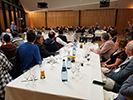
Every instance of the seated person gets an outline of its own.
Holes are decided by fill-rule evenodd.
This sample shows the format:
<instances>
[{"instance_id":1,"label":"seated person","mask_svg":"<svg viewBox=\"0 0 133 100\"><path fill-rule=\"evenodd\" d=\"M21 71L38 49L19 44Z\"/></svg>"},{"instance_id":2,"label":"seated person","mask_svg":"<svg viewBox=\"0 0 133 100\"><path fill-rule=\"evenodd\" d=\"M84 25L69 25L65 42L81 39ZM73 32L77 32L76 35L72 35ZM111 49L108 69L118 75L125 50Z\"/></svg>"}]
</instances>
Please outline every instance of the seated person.
<instances>
[{"instance_id":1,"label":"seated person","mask_svg":"<svg viewBox=\"0 0 133 100\"><path fill-rule=\"evenodd\" d=\"M61 48L66 45L67 45L67 40L66 36L63 35L63 30L59 30L59 35L56 37L54 37L54 40L60 49ZM54 33L56 34L55 31Z\"/></svg>"},{"instance_id":2,"label":"seated person","mask_svg":"<svg viewBox=\"0 0 133 100\"><path fill-rule=\"evenodd\" d=\"M109 40L109 35L107 33L103 33L102 35L101 33L101 39L103 43L98 49L94 51L94 49L89 49L92 51L100 55L102 59L101 62L103 62L107 61L110 57L110 56L115 50L115 43L111 40Z\"/></svg>"},{"instance_id":3,"label":"seated person","mask_svg":"<svg viewBox=\"0 0 133 100\"><path fill-rule=\"evenodd\" d=\"M103 30L107 32L107 27L105 26L104 25Z\"/></svg>"},{"instance_id":4,"label":"seated person","mask_svg":"<svg viewBox=\"0 0 133 100\"><path fill-rule=\"evenodd\" d=\"M124 82L120 89L118 97L116 100L133 100L133 75L130 75L128 79Z\"/></svg>"},{"instance_id":5,"label":"seated person","mask_svg":"<svg viewBox=\"0 0 133 100\"><path fill-rule=\"evenodd\" d=\"M105 67L109 68L116 67L121 63L124 61L125 61L126 57L127 59L127 54L125 53L125 49L124 49L128 42L127 41L127 40L119 38L120 39L117 39L116 43L115 41L115 45L116 49L115 52L112 53L109 59L105 62L101 63L101 67Z\"/></svg>"},{"instance_id":6,"label":"seated person","mask_svg":"<svg viewBox=\"0 0 133 100\"><path fill-rule=\"evenodd\" d=\"M85 26L84 25L81 29L81 33L82 31L81 36L84 35L85 30Z\"/></svg>"},{"instance_id":7,"label":"seated person","mask_svg":"<svg viewBox=\"0 0 133 100\"><path fill-rule=\"evenodd\" d=\"M95 31L93 26L90 26L89 31L88 29L89 34L93 34L93 36Z\"/></svg>"},{"instance_id":8,"label":"seated person","mask_svg":"<svg viewBox=\"0 0 133 100\"><path fill-rule=\"evenodd\" d=\"M88 29L88 33L93 35L93 38L92 43L95 39L95 31L93 26L90 26L89 31Z\"/></svg>"},{"instance_id":9,"label":"seated person","mask_svg":"<svg viewBox=\"0 0 133 100\"><path fill-rule=\"evenodd\" d=\"M40 53L42 58L45 58L51 55L59 54L56 52L49 52L45 49L45 45L43 44L44 40L42 35L37 35L37 38L35 44L36 45L39 47Z\"/></svg>"},{"instance_id":10,"label":"seated person","mask_svg":"<svg viewBox=\"0 0 133 100\"><path fill-rule=\"evenodd\" d=\"M22 38L18 35L18 32L14 31L13 33L12 31L13 39L12 38L11 42L16 45L17 49L19 45L24 42Z\"/></svg>"},{"instance_id":11,"label":"seated person","mask_svg":"<svg viewBox=\"0 0 133 100\"><path fill-rule=\"evenodd\" d=\"M11 33L10 29L6 29L6 32L3 32L1 35L0 39L2 39L5 34L8 34L12 40L13 37Z\"/></svg>"},{"instance_id":12,"label":"seated person","mask_svg":"<svg viewBox=\"0 0 133 100\"><path fill-rule=\"evenodd\" d=\"M31 30L27 32L27 40L28 42L21 43L17 49L16 51L16 55L18 56L20 64L21 70L22 73L25 69L28 69L32 67L37 64L39 64L40 60L41 62L42 60L38 46L34 44L35 40L36 40L36 36L34 31L32 30Z\"/></svg>"},{"instance_id":13,"label":"seated person","mask_svg":"<svg viewBox=\"0 0 133 100\"><path fill-rule=\"evenodd\" d=\"M9 73L9 72L12 68L13 66L9 61L4 54L0 52L0 100L6 100L4 99L5 97L5 88L8 83L12 80L12 78Z\"/></svg>"},{"instance_id":14,"label":"seated person","mask_svg":"<svg viewBox=\"0 0 133 100\"><path fill-rule=\"evenodd\" d=\"M55 51L59 50L59 48L54 40L55 34L54 32L50 31L48 34L49 39L48 37L45 41L46 50L50 52L57 52Z\"/></svg>"},{"instance_id":15,"label":"seated person","mask_svg":"<svg viewBox=\"0 0 133 100\"><path fill-rule=\"evenodd\" d=\"M76 33L81 32L81 28L79 27L76 28Z\"/></svg>"},{"instance_id":16,"label":"seated person","mask_svg":"<svg viewBox=\"0 0 133 100\"><path fill-rule=\"evenodd\" d=\"M11 41L10 36L7 34L5 34L2 40L2 44L0 48L4 53L10 62L11 60L11 58L15 56L16 46L17 45L12 44Z\"/></svg>"},{"instance_id":17,"label":"seated person","mask_svg":"<svg viewBox=\"0 0 133 100\"><path fill-rule=\"evenodd\" d=\"M95 30L95 31L100 29L100 25L99 27L98 23L96 23Z\"/></svg>"},{"instance_id":18,"label":"seated person","mask_svg":"<svg viewBox=\"0 0 133 100\"><path fill-rule=\"evenodd\" d=\"M107 28L107 32L108 34L111 30L111 25L109 25L109 27Z\"/></svg>"},{"instance_id":19,"label":"seated person","mask_svg":"<svg viewBox=\"0 0 133 100\"><path fill-rule=\"evenodd\" d=\"M109 36L111 40L115 43L117 38L116 35L117 35L117 31L115 30L113 30L109 32Z\"/></svg>"},{"instance_id":20,"label":"seated person","mask_svg":"<svg viewBox=\"0 0 133 100\"><path fill-rule=\"evenodd\" d=\"M120 88L121 88L122 83L131 75L133 74L133 41L130 41L127 45L126 44L125 51L128 56L128 58L122 63L118 66L120 68L115 70L116 71L111 71L111 70L104 68L106 69L102 69L103 74L102 75L102 79L105 84L106 84L104 88L107 90L114 91L112 92L118 93Z\"/></svg>"}]
</instances>

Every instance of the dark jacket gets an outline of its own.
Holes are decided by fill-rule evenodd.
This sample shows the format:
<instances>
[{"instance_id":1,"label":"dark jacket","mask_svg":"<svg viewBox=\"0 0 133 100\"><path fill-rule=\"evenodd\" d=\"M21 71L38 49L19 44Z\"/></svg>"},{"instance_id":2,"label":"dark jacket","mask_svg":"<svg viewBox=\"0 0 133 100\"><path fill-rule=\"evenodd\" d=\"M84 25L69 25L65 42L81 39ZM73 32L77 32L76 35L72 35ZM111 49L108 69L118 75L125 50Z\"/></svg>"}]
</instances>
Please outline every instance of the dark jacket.
<instances>
[{"instance_id":1,"label":"dark jacket","mask_svg":"<svg viewBox=\"0 0 133 100\"><path fill-rule=\"evenodd\" d=\"M111 72L111 71L107 73L106 72L106 76L114 80L115 82L114 89L113 87L113 92L119 92L119 90L123 82L132 74L133 74L133 58L131 59L127 62L125 63L120 66L122 68L117 72Z\"/></svg>"},{"instance_id":2,"label":"dark jacket","mask_svg":"<svg viewBox=\"0 0 133 100\"><path fill-rule=\"evenodd\" d=\"M54 40L47 38L45 41L45 45L47 50L50 52L54 52L58 50L59 50L59 48Z\"/></svg>"},{"instance_id":3,"label":"dark jacket","mask_svg":"<svg viewBox=\"0 0 133 100\"><path fill-rule=\"evenodd\" d=\"M37 42L35 42L35 46L36 44L39 48L40 52L42 58L45 58L51 55L55 55L57 53L55 52L48 52L45 48L45 46Z\"/></svg>"},{"instance_id":4,"label":"dark jacket","mask_svg":"<svg viewBox=\"0 0 133 100\"><path fill-rule=\"evenodd\" d=\"M68 43L67 40L66 36L65 36L61 34L56 37L58 37L67 43Z\"/></svg>"}]
</instances>

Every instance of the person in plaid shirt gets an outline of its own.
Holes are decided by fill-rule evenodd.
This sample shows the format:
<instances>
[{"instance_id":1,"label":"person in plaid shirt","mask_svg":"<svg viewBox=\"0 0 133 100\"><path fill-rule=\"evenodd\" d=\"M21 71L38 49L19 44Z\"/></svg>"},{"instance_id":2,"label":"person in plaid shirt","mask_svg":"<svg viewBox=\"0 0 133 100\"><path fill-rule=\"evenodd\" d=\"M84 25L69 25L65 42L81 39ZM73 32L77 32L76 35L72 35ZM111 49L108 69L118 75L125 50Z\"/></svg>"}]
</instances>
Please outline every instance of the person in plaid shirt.
<instances>
[{"instance_id":1,"label":"person in plaid shirt","mask_svg":"<svg viewBox=\"0 0 133 100\"><path fill-rule=\"evenodd\" d=\"M12 80L12 78L9 73L9 70L11 70L13 66L9 61L5 55L0 52L0 100L4 100L5 96L4 98L5 94L5 88L8 83Z\"/></svg>"}]
</instances>

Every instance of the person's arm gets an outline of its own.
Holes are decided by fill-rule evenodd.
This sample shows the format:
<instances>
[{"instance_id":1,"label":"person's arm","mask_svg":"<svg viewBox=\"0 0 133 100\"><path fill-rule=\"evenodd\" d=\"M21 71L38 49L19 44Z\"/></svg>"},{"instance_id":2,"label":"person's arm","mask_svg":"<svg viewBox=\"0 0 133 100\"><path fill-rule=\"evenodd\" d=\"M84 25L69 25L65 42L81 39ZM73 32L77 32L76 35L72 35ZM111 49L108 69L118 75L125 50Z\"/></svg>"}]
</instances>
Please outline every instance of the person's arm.
<instances>
[{"instance_id":1,"label":"person's arm","mask_svg":"<svg viewBox=\"0 0 133 100\"><path fill-rule=\"evenodd\" d=\"M129 20L128 23L128 24L131 29L132 27L132 26Z\"/></svg>"},{"instance_id":2,"label":"person's arm","mask_svg":"<svg viewBox=\"0 0 133 100\"><path fill-rule=\"evenodd\" d=\"M37 63L39 64L40 60L41 62L42 60L39 49L37 45L35 45L36 47L34 49L34 58L35 58Z\"/></svg>"},{"instance_id":3,"label":"person's arm","mask_svg":"<svg viewBox=\"0 0 133 100\"><path fill-rule=\"evenodd\" d=\"M121 68L118 72L112 72L106 73L106 76L112 79L117 82L122 83L127 79L129 75L131 75L133 71L133 66L132 68L133 64L133 59L132 59L127 63L122 65Z\"/></svg>"},{"instance_id":4,"label":"person's arm","mask_svg":"<svg viewBox=\"0 0 133 100\"><path fill-rule=\"evenodd\" d=\"M128 76L130 77L125 81L121 87L120 91L120 95L121 94L124 96L128 98L132 98L133 100L133 75L130 75L132 76Z\"/></svg>"},{"instance_id":5,"label":"person's arm","mask_svg":"<svg viewBox=\"0 0 133 100\"><path fill-rule=\"evenodd\" d=\"M101 65L101 67L105 67L105 64L112 59L110 57L106 62L102 62Z\"/></svg>"},{"instance_id":6,"label":"person's arm","mask_svg":"<svg viewBox=\"0 0 133 100\"><path fill-rule=\"evenodd\" d=\"M124 60L117 58L114 64L107 65L107 68L116 67Z\"/></svg>"},{"instance_id":7,"label":"person's arm","mask_svg":"<svg viewBox=\"0 0 133 100\"><path fill-rule=\"evenodd\" d=\"M63 46L67 45L67 43L58 37L56 37L56 42L58 42L58 43L63 45Z\"/></svg>"},{"instance_id":8,"label":"person's arm","mask_svg":"<svg viewBox=\"0 0 133 100\"><path fill-rule=\"evenodd\" d=\"M112 47L112 45L110 41L107 41L103 47L101 49L99 53L100 55L104 54L109 51ZM112 40L112 42L113 42L113 41Z\"/></svg>"},{"instance_id":9,"label":"person's arm","mask_svg":"<svg viewBox=\"0 0 133 100\"><path fill-rule=\"evenodd\" d=\"M53 48L55 51L59 50L59 48L55 42L54 40L53 44Z\"/></svg>"}]
</instances>

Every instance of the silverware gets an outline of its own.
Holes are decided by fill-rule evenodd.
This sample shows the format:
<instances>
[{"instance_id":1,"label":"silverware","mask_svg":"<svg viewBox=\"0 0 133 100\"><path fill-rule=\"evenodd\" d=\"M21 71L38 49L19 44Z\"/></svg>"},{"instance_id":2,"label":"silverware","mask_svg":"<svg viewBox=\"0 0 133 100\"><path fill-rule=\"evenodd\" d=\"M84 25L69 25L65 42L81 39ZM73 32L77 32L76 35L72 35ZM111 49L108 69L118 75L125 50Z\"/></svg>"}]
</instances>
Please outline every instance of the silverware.
<instances>
[{"instance_id":1,"label":"silverware","mask_svg":"<svg viewBox=\"0 0 133 100\"><path fill-rule=\"evenodd\" d=\"M24 82L33 81L33 80L33 79L31 79L29 80L23 80L20 82ZM34 79L35 82L37 80L39 79Z\"/></svg>"}]
</instances>

